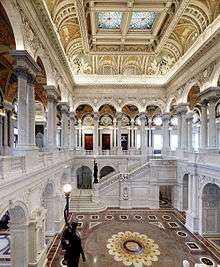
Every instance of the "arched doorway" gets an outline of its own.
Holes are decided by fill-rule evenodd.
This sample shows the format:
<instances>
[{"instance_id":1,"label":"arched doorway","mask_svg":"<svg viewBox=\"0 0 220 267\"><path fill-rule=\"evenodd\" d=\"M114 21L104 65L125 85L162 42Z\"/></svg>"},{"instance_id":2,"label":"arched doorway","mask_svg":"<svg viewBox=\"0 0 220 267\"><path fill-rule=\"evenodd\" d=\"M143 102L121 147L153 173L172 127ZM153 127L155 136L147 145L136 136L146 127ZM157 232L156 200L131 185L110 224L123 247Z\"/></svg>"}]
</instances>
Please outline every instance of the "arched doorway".
<instances>
[{"instance_id":1,"label":"arched doorway","mask_svg":"<svg viewBox=\"0 0 220 267\"><path fill-rule=\"evenodd\" d=\"M185 211L189 208L188 197L188 191L189 187L188 189L189 178L189 174L185 174L183 178L183 210L185 210Z\"/></svg>"},{"instance_id":2,"label":"arched doorway","mask_svg":"<svg viewBox=\"0 0 220 267\"><path fill-rule=\"evenodd\" d=\"M80 189L92 189L92 172L89 167L85 166L81 166L83 167L78 168L76 173L77 175L77 188Z\"/></svg>"},{"instance_id":3,"label":"arched doorway","mask_svg":"<svg viewBox=\"0 0 220 267\"><path fill-rule=\"evenodd\" d=\"M219 224L220 218L220 188L218 185L209 183L210 184L205 185L205 186L202 193L202 232L205 234L220 234L220 222Z\"/></svg>"},{"instance_id":4,"label":"arched doorway","mask_svg":"<svg viewBox=\"0 0 220 267\"><path fill-rule=\"evenodd\" d=\"M101 178L111 173L115 172L115 169L113 167L109 166L104 166L100 171L100 178Z\"/></svg>"}]
</instances>

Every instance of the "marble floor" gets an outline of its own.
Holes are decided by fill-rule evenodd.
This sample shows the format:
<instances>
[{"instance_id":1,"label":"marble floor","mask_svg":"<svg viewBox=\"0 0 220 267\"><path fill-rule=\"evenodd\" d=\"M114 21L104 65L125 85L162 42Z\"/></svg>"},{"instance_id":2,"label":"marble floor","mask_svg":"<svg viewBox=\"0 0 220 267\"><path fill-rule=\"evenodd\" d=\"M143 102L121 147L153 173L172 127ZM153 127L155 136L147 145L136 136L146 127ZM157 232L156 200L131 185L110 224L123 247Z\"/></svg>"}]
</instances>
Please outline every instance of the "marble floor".
<instances>
[{"instance_id":1,"label":"marble floor","mask_svg":"<svg viewBox=\"0 0 220 267\"><path fill-rule=\"evenodd\" d=\"M215 266L220 263L219 255L215 255L208 250L207 246L202 243L198 238L190 233L184 226L184 219L172 209L148 210L149 209L131 210L108 209L104 212L96 214L83 214L73 215L74 219L78 221L80 225L78 229L80 232L87 260L85 263L80 262L80 267L121 267L127 265L137 267L145 266L162 267L181 267L184 259L188 260L193 267L195 263L207 263L203 266ZM59 248L53 260L47 264L53 267L62 266L60 263L63 256L62 248ZM116 252L120 250L120 254Z\"/></svg>"}]
</instances>

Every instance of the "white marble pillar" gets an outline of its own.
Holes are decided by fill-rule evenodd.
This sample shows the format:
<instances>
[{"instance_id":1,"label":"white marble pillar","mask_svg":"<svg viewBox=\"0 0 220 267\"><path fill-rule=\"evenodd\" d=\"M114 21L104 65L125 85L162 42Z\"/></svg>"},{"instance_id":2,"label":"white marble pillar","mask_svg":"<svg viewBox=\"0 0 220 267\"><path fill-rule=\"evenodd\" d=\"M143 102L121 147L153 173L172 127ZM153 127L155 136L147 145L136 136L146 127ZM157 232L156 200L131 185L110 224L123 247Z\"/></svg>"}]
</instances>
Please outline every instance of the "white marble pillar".
<instances>
[{"instance_id":1,"label":"white marble pillar","mask_svg":"<svg viewBox=\"0 0 220 267\"><path fill-rule=\"evenodd\" d=\"M37 258L37 230L36 226L37 222L35 221L30 221L28 227L28 242L29 254L28 252L29 260L29 264L36 264Z\"/></svg>"},{"instance_id":2,"label":"white marble pillar","mask_svg":"<svg viewBox=\"0 0 220 267\"><path fill-rule=\"evenodd\" d=\"M140 142L141 152L142 154L146 153L145 134L145 130L146 116L145 114L141 114L139 117L141 122L140 129Z\"/></svg>"},{"instance_id":3,"label":"white marble pillar","mask_svg":"<svg viewBox=\"0 0 220 267\"><path fill-rule=\"evenodd\" d=\"M94 112L93 117L94 123L94 127L93 142L93 150L96 155L98 154L98 136L99 120L99 114L98 112Z\"/></svg>"},{"instance_id":4,"label":"white marble pillar","mask_svg":"<svg viewBox=\"0 0 220 267\"><path fill-rule=\"evenodd\" d=\"M28 123L27 128L28 142L30 147L34 149L35 148L36 150L35 135L35 89L34 89L36 81L35 82L35 78L33 75L29 75L27 82L27 105Z\"/></svg>"},{"instance_id":5,"label":"white marble pillar","mask_svg":"<svg viewBox=\"0 0 220 267\"><path fill-rule=\"evenodd\" d=\"M192 209L192 203L193 191L193 187L192 189L193 184L192 180L193 176L191 175L189 175L188 178L188 212L191 213Z\"/></svg>"},{"instance_id":6,"label":"white marble pillar","mask_svg":"<svg viewBox=\"0 0 220 267\"><path fill-rule=\"evenodd\" d=\"M82 121L80 118L78 121L78 141L79 141L78 145L79 149L82 149Z\"/></svg>"},{"instance_id":7,"label":"white marble pillar","mask_svg":"<svg viewBox=\"0 0 220 267\"><path fill-rule=\"evenodd\" d=\"M20 225L15 223L10 223L10 245L11 267L27 267L28 265L28 236L27 225Z\"/></svg>"},{"instance_id":8,"label":"white marble pillar","mask_svg":"<svg viewBox=\"0 0 220 267\"><path fill-rule=\"evenodd\" d=\"M69 149L70 149L74 150L76 146L75 147L76 133L75 126L76 118L74 112L70 112L70 121L69 136Z\"/></svg>"},{"instance_id":9,"label":"white marble pillar","mask_svg":"<svg viewBox=\"0 0 220 267\"><path fill-rule=\"evenodd\" d=\"M122 113L120 112L118 112L117 117L117 145L118 151L121 151L122 150L121 141L121 127Z\"/></svg>"},{"instance_id":10,"label":"white marble pillar","mask_svg":"<svg viewBox=\"0 0 220 267\"><path fill-rule=\"evenodd\" d=\"M113 133L114 137L113 135L114 141L114 148L118 147L117 146L117 130L116 119L114 119L113 124Z\"/></svg>"},{"instance_id":11,"label":"white marble pillar","mask_svg":"<svg viewBox=\"0 0 220 267\"><path fill-rule=\"evenodd\" d=\"M57 120L56 122L57 116L57 99L59 95L59 94L55 86L44 86L45 91L46 89L47 95L48 106L47 119L47 148L50 149L55 149L57 146L56 140L57 134Z\"/></svg>"},{"instance_id":12,"label":"white marble pillar","mask_svg":"<svg viewBox=\"0 0 220 267\"><path fill-rule=\"evenodd\" d=\"M34 141L34 134L35 136L34 129L35 125L34 116L34 110L32 105L34 101L34 97L33 86L28 86L31 84L27 81L31 76L31 80L35 80L37 74L40 70L40 68L34 60L28 53L27 51L20 50L16 50L11 53L12 57L16 60L15 70L17 75L18 81L18 116L17 120L18 132L18 141L17 150L20 151L31 150L36 147Z\"/></svg>"},{"instance_id":13,"label":"white marble pillar","mask_svg":"<svg viewBox=\"0 0 220 267\"><path fill-rule=\"evenodd\" d=\"M171 114L169 113L165 113L162 115L163 125L163 147L162 152L165 154L170 151L170 138L169 127L169 123L171 116Z\"/></svg>"},{"instance_id":14,"label":"white marble pillar","mask_svg":"<svg viewBox=\"0 0 220 267\"><path fill-rule=\"evenodd\" d=\"M187 126L187 147L188 151L192 151L193 150L192 143L192 126L193 116L193 112L188 112L186 116Z\"/></svg>"},{"instance_id":15,"label":"white marble pillar","mask_svg":"<svg viewBox=\"0 0 220 267\"><path fill-rule=\"evenodd\" d=\"M216 117L216 107L217 99L210 99L208 105L209 120L208 129L208 147L211 149L216 149L217 147L217 134Z\"/></svg>"},{"instance_id":16,"label":"white marble pillar","mask_svg":"<svg viewBox=\"0 0 220 267\"><path fill-rule=\"evenodd\" d=\"M201 118L200 135L200 139L201 137L200 144L200 148L205 149L203 148L207 148L207 106L206 102L202 102L201 105Z\"/></svg>"},{"instance_id":17,"label":"white marble pillar","mask_svg":"<svg viewBox=\"0 0 220 267\"><path fill-rule=\"evenodd\" d=\"M62 127L61 134L61 147L64 149L68 148L68 136L69 128L68 124L69 118L69 106L67 102L61 102L59 105L61 113L62 118L61 119L61 129Z\"/></svg>"},{"instance_id":18,"label":"white marble pillar","mask_svg":"<svg viewBox=\"0 0 220 267\"><path fill-rule=\"evenodd\" d=\"M134 119L132 119L131 122L131 147L133 150L134 146Z\"/></svg>"},{"instance_id":19,"label":"white marble pillar","mask_svg":"<svg viewBox=\"0 0 220 267\"><path fill-rule=\"evenodd\" d=\"M181 103L177 106L178 124L178 148L184 150L188 149L187 148L187 124L186 119L187 107L187 103Z\"/></svg>"},{"instance_id":20,"label":"white marble pillar","mask_svg":"<svg viewBox=\"0 0 220 267\"><path fill-rule=\"evenodd\" d=\"M3 130L4 128L4 133L3 138L4 136L3 143L3 154L6 155L10 154L13 148L14 135L12 135L13 127L12 113L13 105L10 103L6 101L4 101L3 106L4 104L5 115L3 118L3 123L4 125Z\"/></svg>"},{"instance_id":21,"label":"white marble pillar","mask_svg":"<svg viewBox=\"0 0 220 267\"><path fill-rule=\"evenodd\" d=\"M26 148L26 147L28 143L27 120L26 96L27 94L27 83L28 75L27 70L17 68L16 72L18 81L18 101L17 99L18 105L17 121L18 133L18 141L17 148L19 149Z\"/></svg>"}]
</instances>

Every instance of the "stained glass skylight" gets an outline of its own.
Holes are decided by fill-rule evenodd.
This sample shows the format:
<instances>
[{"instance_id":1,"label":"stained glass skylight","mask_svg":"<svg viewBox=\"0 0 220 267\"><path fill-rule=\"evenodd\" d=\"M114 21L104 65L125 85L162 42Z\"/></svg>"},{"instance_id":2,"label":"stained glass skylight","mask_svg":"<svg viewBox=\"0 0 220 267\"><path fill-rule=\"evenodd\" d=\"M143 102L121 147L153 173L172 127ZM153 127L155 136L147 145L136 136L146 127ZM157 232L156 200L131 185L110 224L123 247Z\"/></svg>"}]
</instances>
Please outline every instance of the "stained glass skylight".
<instances>
[{"instance_id":1,"label":"stained glass skylight","mask_svg":"<svg viewBox=\"0 0 220 267\"><path fill-rule=\"evenodd\" d=\"M145 30L152 29L152 27L156 19L156 12L150 11L148 12L133 12L132 15L131 21L129 27L130 30Z\"/></svg>"},{"instance_id":2,"label":"stained glass skylight","mask_svg":"<svg viewBox=\"0 0 220 267\"><path fill-rule=\"evenodd\" d=\"M123 13L121 12L117 12L109 11L107 12L97 12L97 25L99 29L104 29L102 30L110 29L115 30L120 29L121 21L122 21L122 17Z\"/></svg>"}]
</instances>

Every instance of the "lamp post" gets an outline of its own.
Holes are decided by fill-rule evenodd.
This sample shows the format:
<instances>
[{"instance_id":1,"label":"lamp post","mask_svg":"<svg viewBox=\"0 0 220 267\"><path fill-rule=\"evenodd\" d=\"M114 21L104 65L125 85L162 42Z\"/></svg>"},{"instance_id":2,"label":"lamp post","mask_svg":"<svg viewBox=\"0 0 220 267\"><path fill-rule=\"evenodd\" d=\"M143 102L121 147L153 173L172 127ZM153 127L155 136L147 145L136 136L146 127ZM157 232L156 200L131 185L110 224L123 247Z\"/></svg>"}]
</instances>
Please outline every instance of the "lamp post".
<instances>
[{"instance_id":1,"label":"lamp post","mask_svg":"<svg viewBox=\"0 0 220 267\"><path fill-rule=\"evenodd\" d=\"M69 202L70 194L72 190L72 186L70 184L66 184L63 186L63 190L65 195L66 201L66 205L64 211L64 215L65 223L68 224L69 212Z\"/></svg>"}]
</instances>

